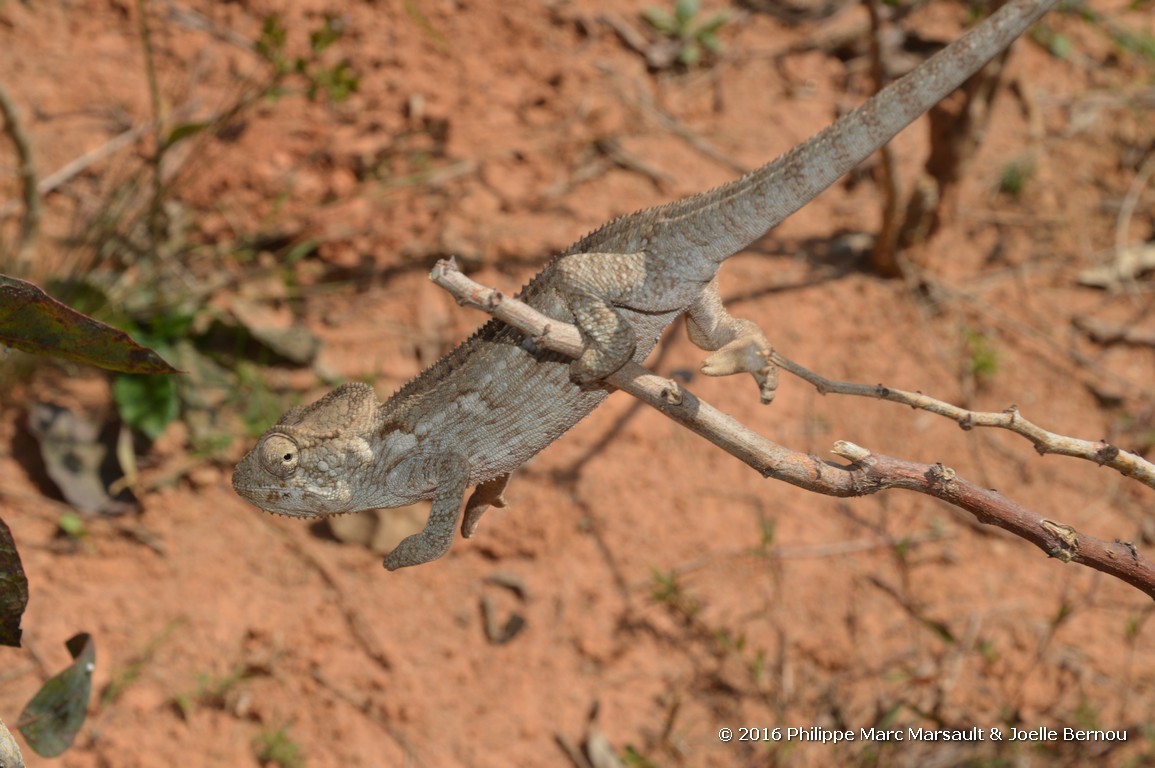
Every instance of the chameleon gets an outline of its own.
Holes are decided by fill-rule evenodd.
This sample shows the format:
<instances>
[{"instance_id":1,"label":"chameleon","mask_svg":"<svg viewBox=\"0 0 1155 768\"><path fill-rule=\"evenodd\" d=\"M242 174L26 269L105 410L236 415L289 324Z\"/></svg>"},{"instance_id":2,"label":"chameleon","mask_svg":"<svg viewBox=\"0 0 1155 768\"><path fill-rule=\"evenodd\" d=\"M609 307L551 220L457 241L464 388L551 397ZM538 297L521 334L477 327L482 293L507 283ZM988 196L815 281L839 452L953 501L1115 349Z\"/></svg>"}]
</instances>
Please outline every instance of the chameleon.
<instances>
[{"instance_id":1,"label":"chameleon","mask_svg":"<svg viewBox=\"0 0 1155 768\"><path fill-rule=\"evenodd\" d=\"M815 135L769 163L717 188L612 220L552 259L521 291L520 298L544 314L578 326L584 347L575 360L540 347L532 339L494 319L383 402L363 383L345 383L312 404L289 409L239 462L231 480L236 493L268 512L308 519L432 500L424 530L405 538L383 561L389 571L433 561L450 550L459 521L463 538L471 538L488 507L505 507L504 491L513 471L562 436L608 397L611 387L600 383L629 361L643 362L666 327L684 314L691 342L709 352L701 367L706 375L752 374L764 403L773 400L778 370L768 361L771 347L756 323L732 316L723 305L716 276L723 261L741 251L839 179L966 80L1048 11L1058 0L1012 0L918 67Z\"/></svg>"}]
</instances>

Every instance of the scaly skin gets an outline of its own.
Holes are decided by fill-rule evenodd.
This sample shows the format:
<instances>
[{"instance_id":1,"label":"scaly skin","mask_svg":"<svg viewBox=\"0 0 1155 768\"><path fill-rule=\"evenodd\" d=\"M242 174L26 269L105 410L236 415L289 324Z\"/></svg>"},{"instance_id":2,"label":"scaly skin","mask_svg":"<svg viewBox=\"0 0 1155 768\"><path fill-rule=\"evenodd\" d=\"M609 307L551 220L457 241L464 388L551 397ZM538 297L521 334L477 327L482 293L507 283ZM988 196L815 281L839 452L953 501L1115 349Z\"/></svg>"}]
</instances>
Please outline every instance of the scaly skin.
<instances>
[{"instance_id":1,"label":"scaly skin","mask_svg":"<svg viewBox=\"0 0 1155 768\"><path fill-rule=\"evenodd\" d=\"M609 393L597 383L632 359L641 363L653 349L662 331L678 316L686 313L692 342L711 352L702 368L709 376L751 372L766 403L772 399L778 376L768 362L769 344L754 323L729 316L717 292L716 274L721 262L748 246L850 170L959 85L1054 5L1057 0L1014 0L918 68L824 130L771 163L719 188L614 220L590 234L548 264L524 289L522 299L546 315L578 325L586 347L576 362L537 347L524 336L495 319L380 405L366 384L346 384L310 406L290 410L241 461L232 477L235 491L266 511L305 518L406 505L421 499L433 499L430 518L423 532L406 538L384 561L390 570L431 561L450 549L467 487L478 486L466 505L461 533L469 538L488 505L503 506L502 492L510 472L557 439L600 404Z\"/></svg>"}]
</instances>

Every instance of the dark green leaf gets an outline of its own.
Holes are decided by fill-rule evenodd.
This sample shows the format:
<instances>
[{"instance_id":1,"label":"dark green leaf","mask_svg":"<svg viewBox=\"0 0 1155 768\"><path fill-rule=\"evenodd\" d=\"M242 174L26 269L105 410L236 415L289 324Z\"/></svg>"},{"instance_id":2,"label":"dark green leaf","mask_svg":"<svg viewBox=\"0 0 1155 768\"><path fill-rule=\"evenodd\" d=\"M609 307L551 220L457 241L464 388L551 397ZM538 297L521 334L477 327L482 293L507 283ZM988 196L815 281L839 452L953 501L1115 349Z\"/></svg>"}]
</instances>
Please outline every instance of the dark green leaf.
<instances>
[{"instance_id":1,"label":"dark green leaf","mask_svg":"<svg viewBox=\"0 0 1155 768\"><path fill-rule=\"evenodd\" d=\"M48 278L42 287L44 291L78 312L95 317L99 315L104 322L111 322L121 328L126 327L118 322L109 319L110 303L105 287L98 284L94 278L69 276L62 278Z\"/></svg>"},{"instance_id":2,"label":"dark green leaf","mask_svg":"<svg viewBox=\"0 0 1155 768\"><path fill-rule=\"evenodd\" d=\"M165 141L165 146L171 146L188 137L196 134L209 127L212 123L201 121L196 122L189 122L178 125L171 131Z\"/></svg>"},{"instance_id":3,"label":"dark green leaf","mask_svg":"<svg viewBox=\"0 0 1155 768\"><path fill-rule=\"evenodd\" d=\"M169 423L176 419L180 412L180 401L176 379L171 377L157 376L134 376L125 375L117 377L113 383L113 394L121 419L153 440L160 436Z\"/></svg>"},{"instance_id":4,"label":"dark green leaf","mask_svg":"<svg viewBox=\"0 0 1155 768\"><path fill-rule=\"evenodd\" d=\"M68 640L66 644L74 660L70 666L46 682L21 713L17 726L33 751L44 757L57 757L69 747L83 724L92 686L92 678L95 662L95 646L89 634L81 633Z\"/></svg>"},{"instance_id":5,"label":"dark green leaf","mask_svg":"<svg viewBox=\"0 0 1155 768\"><path fill-rule=\"evenodd\" d=\"M187 337L190 333L192 325L196 317L196 312L187 308L170 307L166 308L157 308L152 316L147 320L147 327L139 329L137 336L144 343L148 344L166 355L171 356L171 343Z\"/></svg>"},{"instance_id":6,"label":"dark green leaf","mask_svg":"<svg viewBox=\"0 0 1155 768\"><path fill-rule=\"evenodd\" d=\"M348 60L343 60L330 69L319 69L310 76L310 83L307 89L307 95L310 100L315 100L322 89L332 102L342 102L359 89L360 78L353 69Z\"/></svg>"},{"instance_id":7,"label":"dark green leaf","mask_svg":"<svg viewBox=\"0 0 1155 768\"><path fill-rule=\"evenodd\" d=\"M9 527L0 519L0 644L19 648L22 631L20 627L21 618L28 601L28 584Z\"/></svg>"},{"instance_id":8,"label":"dark green leaf","mask_svg":"<svg viewBox=\"0 0 1155 768\"><path fill-rule=\"evenodd\" d=\"M340 17L327 15L323 26L310 34L310 46L314 54L320 53L341 38L344 32L344 23Z\"/></svg>"},{"instance_id":9,"label":"dark green leaf","mask_svg":"<svg viewBox=\"0 0 1155 768\"><path fill-rule=\"evenodd\" d=\"M310 238L292 246L284 256L280 260L281 267L287 267L292 266L302 259L316 252L320 244L319 240Z\"/></svg>"},{"instance_id":10,"label":"dark green leaf","mask_svg":"<svg viewBox=\"0 0 1155 768\"><path fill-rule=\"evenodd\" d=\"M36 354L42 354L122 372L141 373L174 373L178 372L152 350L138 344L127 334L75 311L46 294L34 284L0 274L0 344Z\"/></svg>"},{"instance_id":11,"label":"dark green leaf","mask_svg":"<svg viewBox=\"0 0 1155 768\"><path fill-rule=\"evenodd\" d=\"M264 19L261 35L256 43L256 51L264 59L279 66L283 55L283 51L287 37L287 29L282 23L279 16L275 14L271 14Z\"/></svg>"},{"instance_id":12,"label":"dark green leaf","mask_svg":"<svg viewBox=\"0 0 1155 768\"><path fill-rule=\"evenodd\" d=\"M342 102L359 89L360 77L356 74L348 60L342 60L331 70L323 71L318 79L326 90L329 97L333 102Z\"/></svg>"}]
</instances>

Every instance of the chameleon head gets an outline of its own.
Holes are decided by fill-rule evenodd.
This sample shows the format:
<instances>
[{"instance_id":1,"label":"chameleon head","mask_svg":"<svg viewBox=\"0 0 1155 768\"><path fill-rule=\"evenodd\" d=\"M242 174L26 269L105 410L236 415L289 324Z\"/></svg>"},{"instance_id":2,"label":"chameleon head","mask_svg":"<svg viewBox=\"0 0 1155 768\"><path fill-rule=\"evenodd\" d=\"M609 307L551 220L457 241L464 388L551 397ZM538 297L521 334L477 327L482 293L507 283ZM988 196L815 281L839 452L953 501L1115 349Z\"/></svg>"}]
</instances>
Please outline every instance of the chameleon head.
<instances>
[{"instance_id":1,"label":"chameleon head","mask_svg":"<svg viewBox=\"0 0 1155 768\"><path fill-rule=\"evenodd\" d=\"M371 387L355 383L341 386L312 405L292 409L262 436L256 447L243 458L234 471L232 483L236 492L265 511L299 517L318 517L362 510L377 506L358 496L353 489L365 485L356 481L362 472L373 469L374 459L369 437L375 423L376 397Z\"/></svg>"}]
</instances>

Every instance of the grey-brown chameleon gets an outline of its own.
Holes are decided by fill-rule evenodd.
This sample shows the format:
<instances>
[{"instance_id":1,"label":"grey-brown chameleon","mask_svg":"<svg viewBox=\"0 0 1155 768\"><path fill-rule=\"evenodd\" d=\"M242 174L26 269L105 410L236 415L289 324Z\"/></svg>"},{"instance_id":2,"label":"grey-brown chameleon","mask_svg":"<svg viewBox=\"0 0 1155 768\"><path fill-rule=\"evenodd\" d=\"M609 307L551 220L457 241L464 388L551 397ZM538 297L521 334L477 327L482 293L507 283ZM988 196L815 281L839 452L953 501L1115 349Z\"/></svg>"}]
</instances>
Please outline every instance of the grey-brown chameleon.
<instances>
[{"instance_id":1,"label":"grey-brown chameleon","mask_svg":"<svg viewBox=\"0 0 1155 768\"><path fill-rule=\"evenodd\" d=\"M290 409L240 462L232 478L235 491L266 511L305 518L400 506L432 498L431 514L423 531L405 539L383 562L390 570L434 560L450 549L466 489L477 486L466 504L460 529L468 539L489 505L504 506L502 493L512 471L557 439L602 402L609 392L598 383L631 359L640 362L652 351L662 330L685 313L692 342L710 352L701 369L710 376L749 372L757 379L763 401L771 401L778 376L766 358L771 347L754 323L732 317L722 305L715 277L721 262L751 244L858 164L959 85L1045 13L1058 0L1013 0L932 58L812 138L771 163L714 190L616 219L581 239L527 284L520 297L544 314L579 326L586 347L577 361L537 347L532 340L495 319L380 405L367 384L345 384L310 406Z\"/></svg>"}]
</instances>

